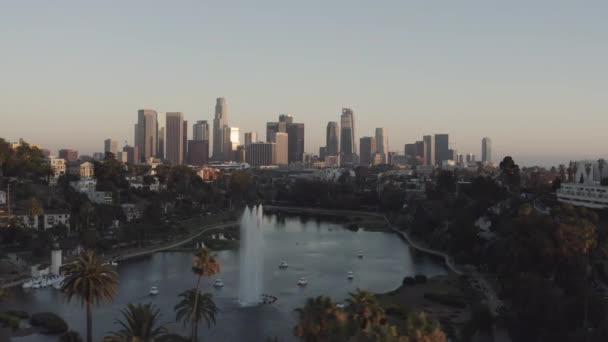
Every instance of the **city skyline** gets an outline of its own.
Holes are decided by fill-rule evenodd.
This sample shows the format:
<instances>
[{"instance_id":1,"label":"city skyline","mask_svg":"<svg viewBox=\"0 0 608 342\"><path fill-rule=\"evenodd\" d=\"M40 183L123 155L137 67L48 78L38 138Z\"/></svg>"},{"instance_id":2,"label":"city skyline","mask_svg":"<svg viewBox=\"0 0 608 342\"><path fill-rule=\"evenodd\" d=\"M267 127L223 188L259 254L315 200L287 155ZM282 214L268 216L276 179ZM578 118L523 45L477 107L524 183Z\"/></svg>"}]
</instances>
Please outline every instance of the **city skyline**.
<instances>
[{"instance_id":1,"label":"city skyline","mask_svg":"<svg viewBox=\"0 0 608 342\"><path fill-rule=\"evenodd\" d=\"M393 152L425 135L446 133L460 153L481 155L479 142L482 137L492 137L494 163L509 154L522 165L553 165L570 160L603 157L605 146L596 142L604 137L603 128L608 126L604 97L608 48L596 42L607 34L608 28L602 16L608 5L602 2L592 6L550 2L511 4L488 4L470 1L438 7L395 3L370 8L361 2L310 3L294 5L267 4L254 16L249 15L251 8L221 8L225 5L192 4L188 6L137 1L118 7L108 4L64 6L41 2L36 7L12 2L0 14L0 32L6 52L1 73L6 82L0 97L1 134L14 142L21 138L54 150L71 147L86 155L101 151L100 142L108 138L132 145L132 112L147 107L161 113L179 110L191 122L206 120L212 125L215 97L226 97L230 103L230 123L246 131L265 132L264 124L280 113L291 113L306 126L305 152L316 154L325 143L326 121L339 121L340 107L350 107L356 112L357 138L371 134L376 126L389 128L389 146ZM150 50L156 48L142 61L141 52ZM133 17L149 18L134 25ZM290 26L290 37L279 28Z\"/></svg>"}]
</instances>

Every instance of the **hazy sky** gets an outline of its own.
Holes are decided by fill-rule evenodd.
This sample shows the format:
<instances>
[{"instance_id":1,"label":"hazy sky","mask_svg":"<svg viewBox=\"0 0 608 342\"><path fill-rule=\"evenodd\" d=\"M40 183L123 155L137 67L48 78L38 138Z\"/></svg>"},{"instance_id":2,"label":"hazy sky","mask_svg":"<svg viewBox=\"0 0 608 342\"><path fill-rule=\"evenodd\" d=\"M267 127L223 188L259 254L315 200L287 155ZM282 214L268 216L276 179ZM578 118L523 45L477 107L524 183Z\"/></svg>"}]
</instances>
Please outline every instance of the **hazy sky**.
<instances>
[{"instance_id":1,"label":"hazy sky","mask_svg":"<svg viewBox=\"0 0 608 342\"><path fill-rule=\"evenodd\" d=\"M496 160L508 153L524 164L535 159L544 164L574 158L606 156L608 149L608 1L315 1L178 1L4 1L0 7L0 136L13 141L21 137L49 148L73 147L86 154L102 150L103 138L132 141L137 109L151 108L161 112L182 111L190 122L203 119L211 121L216 96L227 97L230 124L244 131L256 130L263 139L266 121L275 120L279 113L289 112L306 125L306 151L317 153L324 140L326 121L338 121L342 106L354 108L357 137L373 134L375 126L388 128L390 149L403 152L403 145L430 133L450 133L451 145L460 152L480 154L481 137L488 136L493 140Z\"/></svg>"}]
</instances>

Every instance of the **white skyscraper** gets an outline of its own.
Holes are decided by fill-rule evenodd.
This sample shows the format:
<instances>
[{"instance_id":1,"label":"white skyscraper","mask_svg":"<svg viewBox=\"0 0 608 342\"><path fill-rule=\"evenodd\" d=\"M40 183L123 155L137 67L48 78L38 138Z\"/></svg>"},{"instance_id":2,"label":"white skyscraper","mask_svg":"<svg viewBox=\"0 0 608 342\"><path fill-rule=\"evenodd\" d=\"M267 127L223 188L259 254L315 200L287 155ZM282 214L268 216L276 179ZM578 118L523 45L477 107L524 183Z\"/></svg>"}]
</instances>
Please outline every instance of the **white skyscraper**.
<instances>
[{"instance_id":1,"label":"white skyscraper","mask_svg":"<svg viewBox=\"0 0 608 342\"><path fill-rule=\"evenodd\" d=\"M230 130L230 139L232 150L235 151L240 144L240 129L237 127L231 127Z\"/></svg>"},{"instance_id":2,"label":"white skyscraper","mask_svg":"<svg viewBox=\"0 0 608 342\"><path fill-rule=\"evenodd\" d=\"M482 162L485 163L492 163L492 142L490 138L486 137L485 136L482 140Z\"/></svg>"},{"instance_id":3,"label":"white skyscraper","mask_svg":"<svg viewBox=\"0 0 608 342\"><path fill-rule=\"evenodd\" d=\"M388 138L387 133L385 128L376 128L375 132L376 152L377 153L381 155L382 163L387 164L388 162L388 151L389 153Z\"/></svg>"},{"instance_id":4,"label":"white skyscraper","mask_svg":"<svg viewBox=\"0 0 608 342\"><path fill-rule=\"evenodd\" d=\"M230 131L225 129L228 125L228 114L226 102L225 98L217 98L216 101L215 112L215 116L213 124L213 159L218 160L224 160L230 153L230 151L224 151L228 145L229 137L224 137L224 132Z\"/></svg>"}]
</instances>

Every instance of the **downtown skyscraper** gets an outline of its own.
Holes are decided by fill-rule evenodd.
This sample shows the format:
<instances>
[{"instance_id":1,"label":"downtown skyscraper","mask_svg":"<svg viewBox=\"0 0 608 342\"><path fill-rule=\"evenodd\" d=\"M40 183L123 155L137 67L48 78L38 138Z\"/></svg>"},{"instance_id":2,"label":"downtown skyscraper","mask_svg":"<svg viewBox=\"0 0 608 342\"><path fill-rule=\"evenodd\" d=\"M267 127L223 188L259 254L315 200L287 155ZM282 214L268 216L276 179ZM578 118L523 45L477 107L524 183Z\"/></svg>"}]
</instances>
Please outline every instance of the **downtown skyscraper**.
<instances>
[{"instance_id":1,"label":"downtown skyscraper","mask_svg":"<svg viewBox=\"0 0 608 342\"><path fill-rule=\"evenodd\" d=\"M227 146L231 146L230 141L230 129L225 129L228 125L228 112L225 98L216 98L215 117L213 123L213 159L219 161L227 159L227 154L229 155L230 151L225 151ZM227 131L227 136L224 135Z\"/></svg>"},{"instance_id":2,"label":"downtown skyscraper","mask_svg":"<svg viewBox=\"0 0 608 342\"><path fill-rule=\"evenodd\" d=\"M158 141L158 125L157 112L149 109L138 110L138 121L135 126L135 146L138 147L140 155L144 160L152 157L157 157Z\"/></svg>"},{"instance_id":3,"label":"downtown skyscraper","mask_svg":"<svg viewBox=\"0 0 608 342\"><path fill-rule=\"evenodd\" d=\"M360 140L360 165L368 166L373 164L374 155L377 153L377 141L375 137L361 137Z\"/></svg>"},{"instance_id":4,"label":"downtown skyscraper","mask_svg":"<svg viewBox=\"0 0 608 342\"><path fill-rule=\"evenodd\" d=\"M356 158L355 128L354 119L354 114L352 109L343 107L341 117L340 140L340 158L341 164L346 165L353 165L357 163Z\"/></svg>"},{"instance_id":5,"label":"downtown skyscraper","mask_svg":"<svg viewBox=\"0 0 608 342\"><path fill-rule=\"evenodd\" d=\"M485 136L482 140L482 162L485 163L492 163L492 142L490 138L486 137Z\"/></svg>"},{"instance_id":6,"label":"downtown skyscraper","mask_svg":"<svg viewBox=\"0 0 608 342\"><path fill-rule=\"evenodd\" d=\"M449 149L449 134L435 134L434 137L435 159L435 164L441 167L443 161L450 160Z\"/></svg>"},{"instance_id":7,"label":"downtown skyscraper","mask_svg":"<svg viewBox=\"0 0 608 342\"><path fill-rule=\"evenodd\" d=\"M387 132L385 128L376 128L375 133L375 139L376 151L381 157L382 163L388 164L388 154L389 150L388 141L388 137Z\"/></svg>"},{"instance_id":8,"label":"downtown skyscraper","mask_svg":"<svg viewBox=\"0 0 608 342\"><path fill-rule=\"evenodd\" d=\"M198 141L205 140L209 141L209 125L207 121L205 120L198 120L193 126L193 135L192 140Z\"/></svg>"},{"instance_id":9,"label":"downtown skyscraper","mask_svg":"<svg viewBox=\"0 0 608 342\"><path fill-rule=\"evenodd\" d=\"M325 153L329 156L339 156L339 126L337 122L331 121L327 123L326 134L326 148Z\"/></svg>"},{"instance_id":10,"label":"downtown skyscraper","mask_svg":"<svg viewBox=\"0 0 608 342\"><path fill-rule=\"evenodd\" d=\"M426 135L424 136L423 137L423 150L425 165L434 165L435 163L435 151L434 140L432 135Z\"/></svg>"},{"instance_id":11,"label":"downtown skyscraper","mask_svg":"<svg viewBox=\"0 0 608 342\"><path fill-rule=\"evenodd\" d=\"M165 127L166 131L166 138L165 142L166 146L166 159L170 161L173 164L178 165L183 163L184 159L184 139L185 135L183 114L180 112L166 112L166 123Z\"/></svg>"}]
</instances>

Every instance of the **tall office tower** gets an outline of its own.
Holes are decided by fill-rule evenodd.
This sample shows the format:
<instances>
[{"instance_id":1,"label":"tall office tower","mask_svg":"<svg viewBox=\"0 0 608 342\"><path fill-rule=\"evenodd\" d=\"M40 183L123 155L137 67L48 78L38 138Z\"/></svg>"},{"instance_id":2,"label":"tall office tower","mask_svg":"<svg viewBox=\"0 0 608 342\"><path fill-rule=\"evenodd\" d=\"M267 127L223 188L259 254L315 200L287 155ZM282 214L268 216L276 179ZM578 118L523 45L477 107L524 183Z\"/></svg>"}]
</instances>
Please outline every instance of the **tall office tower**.
<instances>
[{"instance_id":1,"label":"tall office tower","mask_svg":"<svg viewBox=\"0 0 608 342\"><path fill-rule=\"evenodd\" d=\"M457 154L457 163L461 165L463 165L465 160L463 154Z\"/></svg>"},{"instance_id":2,"label":"tall office tower","mask_svg":"<svg viewBox=\"0 0 608 342\"><path fill-rule=\"evenodd\" d=\"M456 149L449 149L448 154L448 160L454 161L457 162L458 158L458 153Z\"/></svg>"},{"instance_id":3,"label":"tall office tower","mask_svg":"<svg viewBox=\"0 0 608 342\"><path fill-rule=\"evenodd\" d=\"M279 117L279 122L284 122L289 125L293 123L293 116L290 114L280 114Z\"/></svg>"},{"instance_id":4,"label":"tall office tower","mask_svg":"<svg viewBox=\"0 0 608 342\"><path fill-rule=\"evenodd\" d=\"M184 133L184 125L183 114L180 112L167 112L166 115L166 159L175 165L182 164L184 161L183 157L184 155L184 147L183 143Z\"/></svg>"},{"instance_id":5,"label":"tall office tower","mask_svg":"<svg viewBox=\"0 0 608 342\"><path fill-rule=\"evenodd\" d=\"M205 140L209 141L209 125L207 121L205 120L198 120L193 126L193 136L192 140L198 141Z\"/></svg>"},{"instance_id":6,"label":"tall office tower","mask_svg":"<svg viewBox=\"0 0 608 342\"><path fill-rule=\"evenodd\" d=\"M449 134L435 134L434 138L435 138L435 165L442 165L443 160L450 160L449 155Z\"/></svg>"},{"instance_id":7,"label":"tall office tower","mask_svg":"<svg viewBox=\"0 0 608 342\"><path fill-rule=\"evenodd\" d=\"M79 156L78 152L77 150L69 149L62 149L58 151L58 154L59 158L63 158L64 159L68 162L73 162L78 160Z\"/></svg>"},{"instance_id":8,"label":"tall office tower","mask_svg":"<svg viewBox=\"0 0 608 342\"><path fill-rule=\"evenodd\" d=\"M416 152L415 156L423 159L424 157L424 142L422 141L417 141L415 142L416 148Z\"/></svg>"},{"instance_id":9,"label":"tall office tower","mask_svg":"<svg viewBox=\"0 0 608 342\"><path fill-rule=\"evenodd\" d=\"M482 162L485 163L492 163L492 142L490 138L486 137L485 136L482 140Z\"/></svg>"},{"instance_id":10,"label":"tall office tower","mask_svg":"<svg viewBox=\"0 0 608 342\"><path fill-rule=\"evenodd\" d=\"M435 149L433 136L429 135L428 135L423 136L424 151L424 155L425 165L434 165L435 161Z\"/></svg>"},{"instance_id":11,"label":"tall office tower","mask_svg":"<svg viewBox=\"0 0 608 342\"><path fill-rule=\"evenodd\" d=\"M320 161L325 161L325 159L327 155L327 147L325 146L319 148L319 157Z\"/></svg>"},{"instance_id":12,"label":"tall office tower","mask_svg":"<svg viewBox=\"0 0 608 342\"><path fill-rule=\"evenodd\" d=\"M252 166L262 166L275 165L276 149L276 144L267 142L255 142L246 147L246 162Z\"/></svg>"},{"instance_id":13,"label":"tall office tower","mask_svg":"<svg viewBox=\"0 0 608 342\"><path fill-rule=\"evenodd\" d=\"M183 162L187 164L188 158L188 121L184 119L183 124L183 134L182 138L183 150Z\"/></svg>"},{"instance_id":14,"label":"tall office tower","mask_svg":"<svg viewBox=\"0 0 608 342\"><path fill-rule=\"evenodd\" d=\"M158 137L157 157L158 158L162 160L165 159L165 127L161 127L159 130Z\"/></svg>"},{"instance_id":15,"label":"tall office tower","mask_svg":"<svg viewBox=\"0 0 608 342\"><path fill-rule=\"evenodd\" d=\"M382 160L384 164L389 164L388 157L389 148L388 145L388 138L387 133L385 128L376 128L375 132L376 148L376 152L380 154L381 154Z\"/></svg>"},{"instance_id":16,"label":"tall office tower","mask_svg":"<svg viewBox=\"0 0 608 342\"><path fill-rule=\"evenodd\" d=\"M339 153L339 126L337 122L328 122L326 132L326 155L331 156L337 156Z\"/></svg>"},{"instance_id":17,"label":"tall office tower","mask_svg":"<svg viewBox=\"0 0 608 342\"><path fill-rule=\"evenodd\" d=\"M288 133L276 132L273 140L276 144L275 149L275 164L284 166L289 164L289 149L290 145Z\"/></svg>"},{"instance_id":18,"label":"tall office tower","mask_svg":"<svg viewBox=\"0 0 608 342\"><path fill-rule=\"evenodd\" d=\"M284 122L267 122L266 129L266 141L268 142L272 142L270 138L274 137L273 133L279 132L283 133L287 133L287 122L283 121Z\"/></svg>"},{"instance_id":19,"label":"tall office tower","mask_svg":"<svg viewBox=\"0 0 608 342\"><path fill-rule=\"evenodd\" d=\"M250 144L258 141L257 136L257 132L248 132L244 134L244 145L246 146L250 145Z\"/></svg>"},{"instance_id":20,"label":"tall office tower","mask_svg":"<svg viewBox=\"0 0 608 342\"><path fill-rule=\"evenodd\" d=\"M374 153L375 154L377 150L377 145L376 138L372 137L361 137L360 140L360 165L365 165L367 166L373 164Z\"/></svg>"},{"instance_id":21,"label":"tall office tower","mask_svg":"<svg viewBox=\"0 0 608 342\"><path fill-rule=\"evenodd\" d=\"M227 161L231 161L233 158L232 147L231 136L232 132L232 128L229 126L224 126L222 135L223 143L223 147L222 149L223 153L223 157L221 160Z\"/></svg>"},{"instance_id":22,"label":"tall office tower","mask_svg":"<svg viewBox=\"0 0 608 342\"><path fill-rule=\"evenodd\" d=\"M200 166L204 165L208 163L209 153L209 140L188 140L188 165Z\"/></svg>"},{"instance_id":23,"label":"tall office tower","mask_svg":"<svg viewBox=\"0 0 608 342\"><path fill-rule=\"evenodd\" d=\"M118 149L118 142L115 140L110 139L106 139L104 142L104 153L111 153L115 156L117 155Z\"/></svg>"},{"instance_id":24,"label":"tall office tower","mask_svg":"<svg viewBox=\"0 0 608 342\"><path fill-rule=\"evenodd\" d=\"M139 150L137 146L129 146L127 145L123 147L123 153L126 153L127 157L127 163L132 164L138 164L140 161Z\"/></svg>"},{"instance_id":25,"label":"tall office tower","mask_svg":"<svg viewBox=\"0 0 608 342\"><path fill-rule=\"evenodd\" d=\"M288 141L289 139L288 148L288 157L289 163L299 162L303 162L304 149L305 135L305 127L304 123L290 123L287 125Z\"/></svg>"},{"instance_id":26,"label":"tall office tower","mask_svg":"<svg viewBox=\"0 0 608 342\"><path fill-rule=\"evenodd\" d=\"M215 112L215 116L213 124L213 159L218 160L224 160L226 153L223 151L226 146L226 140L230 141L229 140L229 132L227 137L223 136L226 131L225 129L228 125L228 114L226 102L225 98L217 98L216 101ZM228 128L228 132L230 131Z\"/></svg>"},{"instance_id":27,"label":"tall office tower","mask_svg":"<svg viewBox=\"0 0 608 342\"><path fill-rule=\"evenodd\" d=\"M237 148L240 144L240 129L237 127L231 127L230 139L231 143L231 151L236 151Z\"/></svg>"},{"instance_id":28,"label":"tall office tower","mask_svg":"<svg viewBox=\"0 0 608 342\"><path fill-rule=\"evenodd\" d=\"M147 109L143 109L138 111L138 115L137 132L136 136L137 140L135 144L138 148L140 152L140 156L144 159L157 156L158 138L158 126L157 111Z\"/></svg>"},{"instance_id":29,"label":"tall office tower","mask_svg":"<svg viewBox=\"0 0 608 342\"><path fill-rule=\"evenodd\" d=\"M351 165L351 166L355 164L356 154L355 134L354 115L353 110L349 108L343 108L341 118L340 148L341 163L344 165Z\"/></svg>"},{"instance_id":30,"label":"tall office tower","mask_svg":"<svg viewBox=\"0 0 608 342\"><path fill-rule=\"evenodd\" d=\"M404 154L405 156L415 158L416 156L416 144L414 143L412 144L405 144L404 150Z\"/></svg>"},{"instance_id":31,"label":"tall office tower","mask_svg":"<svg viewBox=\"0 0 608 342\"><path fill-rule=\"evenodd\" d=\"M234 153L235 155L235 161L239 163L246 163L246 146L242 145L239 145L235 151Z\"/></svg>"},{"instance_id":32,"label":"tall office tower","mask_svg":"<svg viewBox=\"0 0 608 342\"><path fill-rule=\"evenodd\" d=\"M467 154L466 157L466 162L469 163L474 163L476 158L474 154Z\"/></svg>"}]
</instances>

